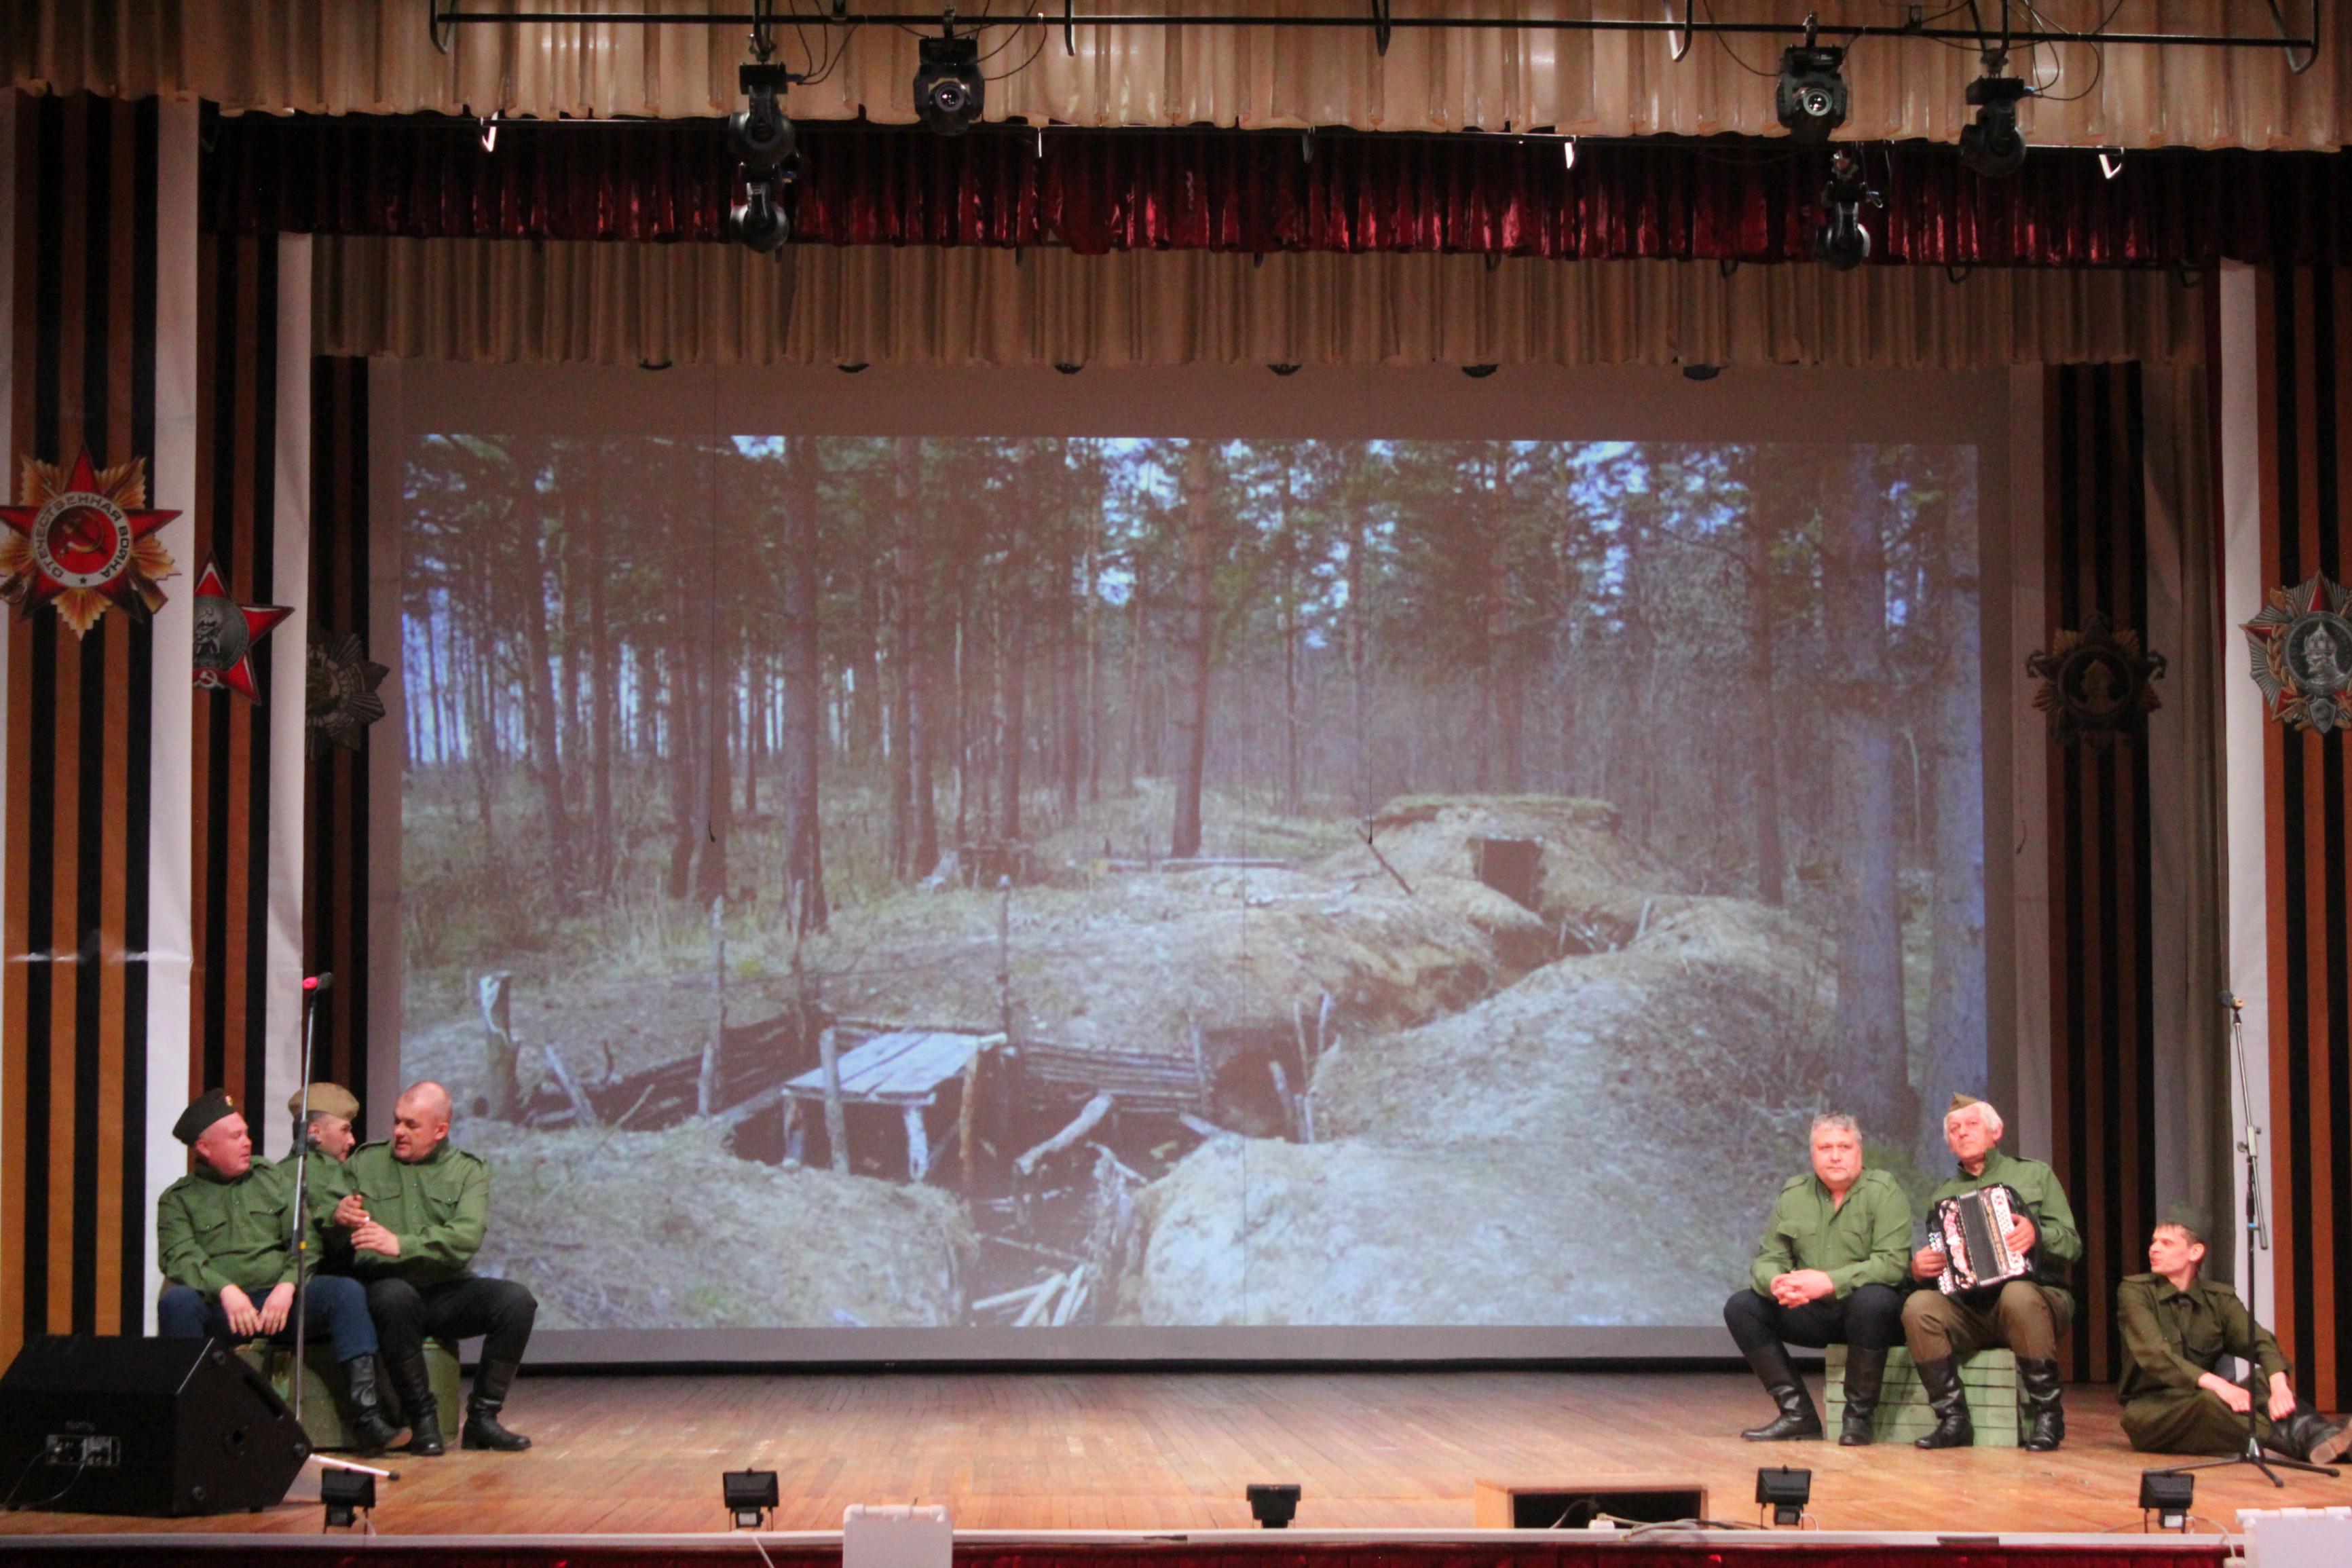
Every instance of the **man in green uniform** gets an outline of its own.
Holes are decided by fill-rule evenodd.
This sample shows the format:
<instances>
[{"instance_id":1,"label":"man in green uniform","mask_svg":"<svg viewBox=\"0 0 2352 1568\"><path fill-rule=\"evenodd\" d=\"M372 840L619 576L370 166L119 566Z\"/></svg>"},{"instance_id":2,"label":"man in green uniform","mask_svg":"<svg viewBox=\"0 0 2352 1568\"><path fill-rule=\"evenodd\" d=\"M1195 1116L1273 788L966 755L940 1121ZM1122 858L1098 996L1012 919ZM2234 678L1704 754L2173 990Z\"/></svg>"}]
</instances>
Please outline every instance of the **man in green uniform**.
<instances>
[{"instance_id":1,"label":"man in green uniform","mask_svg":"<svg viewBox=\"0 0 2352 1568\"><path fill-rule=\"evenodd\" d=\"M2149 1246L2150 1272L2126 1277L2117 1290L2117 1314L2126 1352L2121 1388L2123 1427L2134 1449L2177 1454L2233 1454L2242 1451L2251 1426L2263 1446L2288 1458L2323 1465L2333 1463L2352 1445L2352 1430L2299 1407L2290 1382L2290 1369L2271 1331L2255 1322L2232 1289L2200 1278L2208 1226L2202 1211L2186 1204L2173 1206L2154 1230ZM2255 1368L2242 1385L2226 1379L2216 1370L2224 1355L2235 1356Z\"/></svg>"},{"instance_id":2,"label":"man in green uniform","mask_svg":"<svg viewBox=\"0 0 2352 1568\"><path fill-rule=\"evenodd\" d=\"M2063 1391L2056 1357L2058 1338L2071 1322L2074 1301L2063 1284L2067 1268L2083 1255L2083 1242L2065 1194L2053 1171L2042 1162L2008 1155L1998 1147L2005 1125L1993 1106L1966 1094L1954 1094L1945 1120L1946 1141L1959 1163L1958 1173L1936 1188L1928 1205L1982 1187L2007 1186L2021 1206L2006 1240L2012 1250L2028 1255L2029 1276L1956 1296L1936 1289L1916 1289L1905 1303L1904 1324L1908 1349L1938 1423L1916 1446L1932 1449L1973 1444L1973 1435L1956 1358L1984 1348L2006 1345L2016 1358L2020 1401L2030 1420L2022 1447L2032 1451L2054 1451L2063 1440ZM1911 1273L1922 1285L1936 1281L1946 1268L1946 1255L1937 1243L1915 1253Z\"/></svg>"},{"instance_id":3,"label":"man in green uniform","mask_svg":"<svg viewBox=\"0 0 2352 1568\"><path fill-rule=\"evenodd\" d=\"M1809 1133L1812 1171L1785 1183L1768 1219L1748 1287L1732 1294L1723 1310L1727 1327L1780 1410L1774 1421L1741 1434L1753 1442L1817 1438L1824 1434L1820 1418L1785 1346L1848 1345L1842 1446L1869 1445L1888 1351L1901 1337L1902 1298L1897 1289L1907 1271L1912 1215L1907 1196L1889 1173L1864 1167L1863 1137L1851 1116L1817 1116Z\"/></svg>"},{"instance_id":4,"label":"man in green uniform","mask_svg":"<svg viewBox=\"0 0 2352 1568\"><path fill-rule=\"evenodd\" d=\"M248 1339L258 1335L289 1342L296 1289L293 1168L254 1157L248 1128L229 1095L216 1089L197 1099L177 1120L173 1134L193 1151L193 1171L166 1188L158 1202L159 1264L169 1283L159 1302L159 1336L168 1338ZM344 1371L354 1415L351 1433L362 1452L381 1453L397 1436L379 1408L375 1375L378 1342L362 1289L351 1279L312 1274L303 1293L306 1333L328 1337ZM318 1258L319 1232L314 1219L306 1222L311 1258Z\"/></svg>"},{"instance_id":5,"label":"man in green uniform","mask_svg":"<svg viewBox=\"0 0 2352 1568\"><path fill-rule=\"evenodd\" d=\"M288 1100L288 1112L295 1124L295 1137L307 1140L313 1152L339 1163L348 1160L359 1142L353 1128L361 1108L354 1095L340 1084L323 1081L296 1090Z\"/></svg>"},{"instance_id":6,"label":"man in green uniform","mask_svg":"<svg viewBox=\"0 0 2352 1568\"><path fill-rule=\"evenodd\" d=\"M524 1354L535 1317L536 1300L520 1283L475 1275L467 1268L484 1238L489 1200L489 1171L484 1161L448 1143L451 1102L445 1089L428 1080L408 1088L395 1103L392 1138L362 1145L333 1176L331 1221L349 1240L351 1271L365 1284L367 1302L383 1344L385 1363L412 1428L408 1452L429 1457L446 1451L423 1352L427 1336L449 1341L484 1335L485 1342L460 1436L466 1448L515 1451L529 1447L529 1439L504 1427L498 1418Z\"/></svg>"}]
</instances>

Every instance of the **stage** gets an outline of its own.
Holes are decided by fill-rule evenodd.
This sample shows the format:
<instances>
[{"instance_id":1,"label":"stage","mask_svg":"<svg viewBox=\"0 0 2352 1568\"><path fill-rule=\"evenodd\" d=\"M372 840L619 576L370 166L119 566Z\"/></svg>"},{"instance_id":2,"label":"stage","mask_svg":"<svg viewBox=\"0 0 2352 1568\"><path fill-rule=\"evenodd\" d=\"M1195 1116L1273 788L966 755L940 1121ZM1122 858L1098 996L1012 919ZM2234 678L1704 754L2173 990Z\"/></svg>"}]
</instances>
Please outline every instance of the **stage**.
<instances>
[{"instance_id":1,"label":"stage","mask_svg":"<svg viewBox=\"0 0 2352 1568\"><path fill-rule=\"evenodd\" d=\"M1470 1560L1437 1542L1476 1542L1479 1563L1580 1559L1584 1538L1475 1531L1475 1482L1577 1484L1622 1479L1703 1483L1714 1519L1752 1523L1755 1469L1782 1463L1813 1471L1811 1518L1824 1532L1904 1532L1874 1544L1941 1552L1979 1563L2076 1561L2086 1548L2195 1545L2138 1534L2137 1476L2158 1460L2124 1447L2111 1389L2069 1389L2069 1442L2060 1453L1746 1444L1737 1432L1769 1414L1752 1377L1727 1372L1500 1372L1249 1373L1220 1372L525 1376L509 1410L537 1446L520 1457L453 1450L439 1459L386 1458L401 1477L382 1486L373 1522L383 1535L484 1561L538 1561L609 1549L667 1553L698 1543L645 1540L721 1532L720 1470L775 1469L782 1491L778 1531L835 1531L849 1503L945 1503L959 1531L1014 1532L992 1542L959 1539L959 1562L1002 1548L1026 1562L1185 1543L1231 1556L1256 1546L1315 1547L1317 1531L1356 1531L1329 1550L1459 1564ZM319 1534L319 1505L289 1501L266 1512L178 1521L22 1512L0 1518L9 1536L75 1537L100 1563L139 1542L90 1541L92 1535L264 1538ZM2249 1469L2200 1474L2197 1530L2235 1530L2235 1510L2352 1504L2352 1479L2297 1479L2277 1491ZM1252 1481L1297 1481L1305 1490L1293 1532L1220 1542L1202 1533L1252 1529L1243 1488ZM1807 1535L1829 1563L1867 1543ZM1707 1550L1748 1543L1741 1533L1717 1532ZM796 1552L827 1548L821 1539L772 1543ZM1148 1533L1079 1541L1058 1531Z\"/></svg>"}]
</instances>

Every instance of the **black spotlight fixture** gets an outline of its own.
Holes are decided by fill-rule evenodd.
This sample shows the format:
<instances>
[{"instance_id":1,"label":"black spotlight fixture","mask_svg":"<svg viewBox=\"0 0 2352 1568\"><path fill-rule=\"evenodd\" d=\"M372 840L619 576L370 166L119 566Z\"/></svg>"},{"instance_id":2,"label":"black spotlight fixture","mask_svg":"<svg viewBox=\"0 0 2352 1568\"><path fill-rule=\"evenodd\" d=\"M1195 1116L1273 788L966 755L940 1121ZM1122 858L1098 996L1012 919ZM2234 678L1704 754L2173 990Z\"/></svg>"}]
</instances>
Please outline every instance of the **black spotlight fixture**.
<instances>
[{"instance_id":1,"label":"black spotlight fixture","mask_svg":"<svg viewBox=\"0 0 2352 1568\"><path fill-rule=\"evenodd\" d=\"M1254 1517L1261 1527L1270 1529L1287 1528L1295 1516L1301 1495L1301 1487L1295 1483L1272 1484L1254 1483L1245 1486L1245 1494Z\"/></svg>"},{"instance_id":2,"label":"black spotlight fixture","mask_svg":"<svg viewBox=\"0 0 2352 1568\"><path fill-rule=\"evenodd\" d=\"M2141 1472L2139 1503L2145 1515L2154 1513L2159 1529L2186 1532L2193 1501L2194 1476L2174 1470L2153 1469Z\"/></svg>"},{"instance_id":3,"label":"black spotlight fixture","mask_svg":"<svg viewBox=\"0 0 2352 1568\"><path fill-rule=\"evenodd\" d=\"M980 118L984 105L984 81L978 65L978 38L974 36L957 37L953 31L953 10L948 11L940 36L919 39L919 68L913 82L913 97L919 119L930 130L941 135L960 135Z\"/></svg>"},{"instance_id":4,"label":"black spotlight fixture","mask_svg":"<svg viewBox=\"0 0 2352 1568\"><path fill-rule=\"evenodd\" d=\"M1986 74L1968 85L1965 100L1978 110L1973 123L1961 129L1958 149L1962 164L1984 178L2004 178L2016 174L2026 158L2027 147L2017 123L2017 103L2031 91L2028 84L2021 79L2001 74L2006 65L2006 55L1990 50L1985 57Z\"/></svg>"},{"instance_id":5,"label":"black spotlight fixture","mask_svg":"<svg viewBox=\"0 0 2352 1568\"><path fill-rule=\"evenodd\" d=\"M1779 121L1798 143L1813 144L1822 143L1848 117L1848 88L1840 72L1845 51L1843 47L1823 47L1817 45L1817 16L1807 16L1805 44L1784 49L1776 94L1776 111Z\"/></svg>"},{"instance_id":6,"label":"black spotlight fixture","mask_svg":"<svg viewBox=\"0 0 2352 1568\"><path fill-rule=\"evenodd\" d=\"M722 1489L725 1506L730 1516L731 1528L741 1530L759 1530L764 1528L770 1514L778 1507L780 1497L778 1475L774 1471L747 1470L722 1472Z\"/></svg>"},{"instance_id":7,"label":"black spotlight fixture","mask_svg":"<svg viewBox=\"0 0 2352 1568\"><path fill-rule=\"evenodd\" d=\"M788 177L786 166L794 154L794 132L779 99L792 79L787 68L763 59L740 65L738 78L748 105L729 117L729 141L738 158L746 199L730 209L727 229L729 237L763 254L778 249L790 238L790 221L781 203L781 186Z\"/></svg>"},{"instance_id":8,"label":"black spotlight fixture","mask_svg":"<svg viewBox=\"0 0 2352 1568\"><path fill-rule=\"evenodd\" d=\"M1755 1500L1760 1510L1769 1507L1772 1511L1772 1523L1777 1526L1794 1526L1800 1524L1810 1499L1811 1474L1810 1470L1786 1468L1764 1468L1758 1470Z\"/></svg>"},{"instance_id":9,"label":"black spotlight fixture","mask_svg":"<svg viewBox=\"0 0 2352 1568\"><path fill-rule=\"evenodd\" d=\"M320 1475L320 1495L324 1507L324 1521L326 1528L352 1528L357 1521L359 1513L372 1511L376 1503L375 1475L366 1470L343 1468L338 1466L323 1468Z\"/></svg>"},{"instance_id":10,"label":"black spotlight fixture","mask_svg":"<svg viewBox=\"0 0 2352 1568\"><path fill-rule=\"evenodd\" d=\"M1815 234L1813 247L1816 258L1835 270L1851 270L1867 259L1871 252L1870 234L1861 222L1861 207L1865 204L1883 205L1880 196L1864 184L1860 164L1852 153L1842 150L1834 155L1830 179L1822 190L1822 226Z\"/></svg>"}]
</instances>

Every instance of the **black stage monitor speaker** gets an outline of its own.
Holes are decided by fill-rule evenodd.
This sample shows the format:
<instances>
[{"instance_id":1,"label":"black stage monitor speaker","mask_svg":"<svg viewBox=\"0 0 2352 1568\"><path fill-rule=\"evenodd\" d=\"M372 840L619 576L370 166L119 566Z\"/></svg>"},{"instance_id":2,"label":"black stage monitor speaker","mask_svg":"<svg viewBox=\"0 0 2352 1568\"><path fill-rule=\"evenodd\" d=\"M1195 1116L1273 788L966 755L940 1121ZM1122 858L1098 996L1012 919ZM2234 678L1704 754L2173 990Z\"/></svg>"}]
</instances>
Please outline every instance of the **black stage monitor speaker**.
<instances>
[{"instance_id":1,"label":"black stage monitor speaker","mask_svg":"<svg viewBox=\"0 0 2352 1568\"><path fill-rule=\"evenodd\" d=\"M72 1512L176 1516L263 1510L280 1502L311 1448L304 1431L260 1374L217 1341L47 1335L29 1341L0 1380L0 1487L8 1488L6 1506Z\"/></svg>"}]
</instances>

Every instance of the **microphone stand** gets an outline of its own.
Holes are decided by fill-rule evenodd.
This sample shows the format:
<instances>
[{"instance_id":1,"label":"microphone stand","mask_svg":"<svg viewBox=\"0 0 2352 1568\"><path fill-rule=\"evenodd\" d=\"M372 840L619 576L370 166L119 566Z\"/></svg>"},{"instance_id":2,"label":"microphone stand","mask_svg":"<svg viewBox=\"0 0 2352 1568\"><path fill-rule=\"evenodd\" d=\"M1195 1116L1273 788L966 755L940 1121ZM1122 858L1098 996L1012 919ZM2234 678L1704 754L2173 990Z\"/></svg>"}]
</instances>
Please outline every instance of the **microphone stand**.
<instances>
[{"instance_id":1,"label":"microphone stand","mask_svg":"<svg viewBox=\"0 0 2352 1568\"><path fill-rule=\"evenodd\" d=\"M2233 992L2224 990L2221 999L2231 1014L2231 1055L2244 1118L2239 1144L2245 1164L2245 1229L2248 1242L2246 1279L2242 1281L2249 1323L2259 1333L2256 1251L2269 1251L2269 1237L2261 1187L2260 1143L2262 1130L2255 1122L2242 1036L2242 1003ZM2244 1448L2234 1456L2171 1467L2169 1474L2251 1464L2279 1489L2286 1484L2276 1470L2284 1469L2332 1478L2339 1474L2336 1468L2264 1452L2259 1440L2259 1426L2267 1399L2266 1384L2261 1393L2250 1393ZM2263 1384L2254 1342L2249 1343L2246 1360L2258 1384Z\"/></svg>"},{"instance_id":2,"label":"microphone stand","mask_svg":"<svg viewBox=\"0 0 2352 1568\"><path fill-rule=\"evenodd\" d=\"M303 1038L300 1105L297 1119L291 1247L296 1265L296 1293L293 1303L294 1331L291 1410L298 1426L301 1423L303 1392L306 1380L307 1296L310 1226L308 1209L307 1159L310 1147L309 1119L317 995L323 984L314 977L306 979L303 987Z\"/></svg>"}]
</instances>

